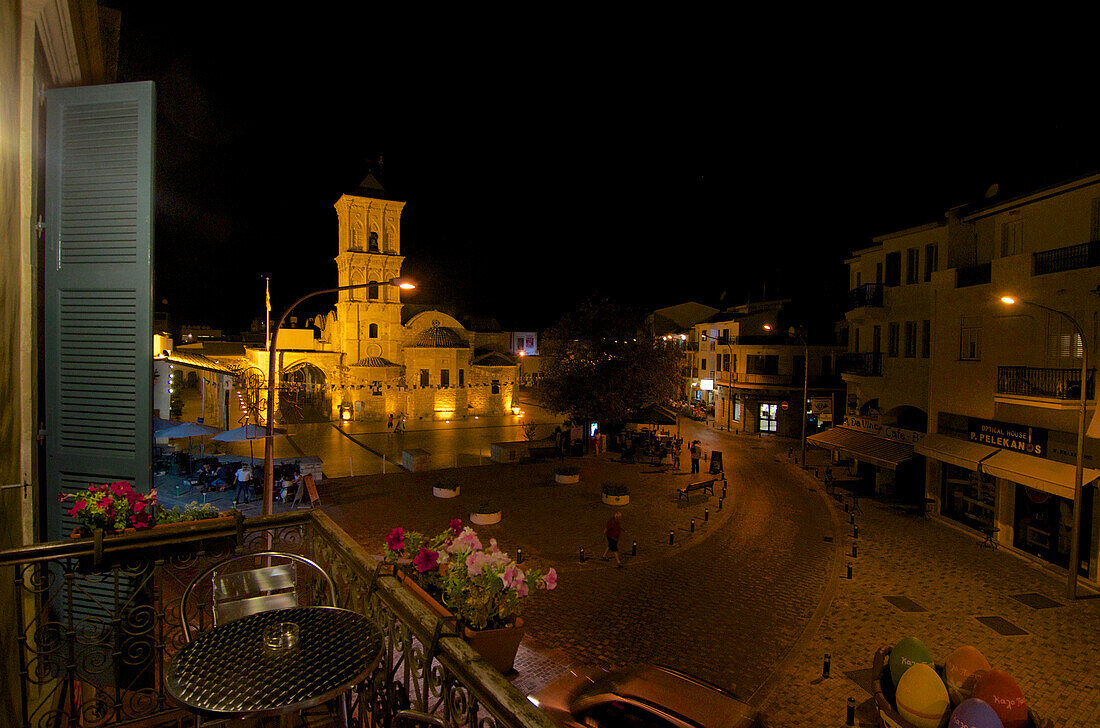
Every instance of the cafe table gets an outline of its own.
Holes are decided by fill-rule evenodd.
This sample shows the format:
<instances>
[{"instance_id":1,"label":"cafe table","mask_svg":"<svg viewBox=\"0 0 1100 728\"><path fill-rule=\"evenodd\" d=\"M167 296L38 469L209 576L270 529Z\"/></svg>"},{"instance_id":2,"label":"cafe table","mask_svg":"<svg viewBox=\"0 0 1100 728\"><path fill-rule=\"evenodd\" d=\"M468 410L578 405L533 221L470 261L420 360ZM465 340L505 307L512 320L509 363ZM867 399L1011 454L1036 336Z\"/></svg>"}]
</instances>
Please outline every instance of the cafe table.
<instances>
[{"instance_id":1,"label":"cafe table","mask_svg":"<svg viewBox=\"0 0 1100 728\"><path fill-rule=\"evenodd\" d=\"M258 613L229 622L200 633L172 657L165 671L165 684L169 697L184 708L207 718L269 717L289 714L313 707L341 695L365 680L381 659L383 644L382 634L369 618L356 612L333 607L298 607ZM264 646L263 635L266 626L286 622L296 624L299 630L297 644L289 649L273 650Z\"/></svg>"}]
</instances>

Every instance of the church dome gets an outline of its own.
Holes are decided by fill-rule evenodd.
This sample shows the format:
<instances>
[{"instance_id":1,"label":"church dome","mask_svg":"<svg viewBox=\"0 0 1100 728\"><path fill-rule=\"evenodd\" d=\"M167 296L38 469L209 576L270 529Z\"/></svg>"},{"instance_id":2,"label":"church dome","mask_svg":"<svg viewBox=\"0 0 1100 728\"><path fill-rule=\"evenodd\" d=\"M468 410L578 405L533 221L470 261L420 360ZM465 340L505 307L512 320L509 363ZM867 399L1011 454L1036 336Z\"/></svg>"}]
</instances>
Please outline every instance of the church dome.
<instances>
[{"instance_id":1,"label":"church dome","mask_svg":"<svg viewBox=\"0 0 1100 728\"><path fill-rule=\"evenodd\" d=\"M434 321L432 326L418 334L410 346L424 348L464 348L466 344L460 335L452 328L439 325Z\"/></svg>"}]
</instances>

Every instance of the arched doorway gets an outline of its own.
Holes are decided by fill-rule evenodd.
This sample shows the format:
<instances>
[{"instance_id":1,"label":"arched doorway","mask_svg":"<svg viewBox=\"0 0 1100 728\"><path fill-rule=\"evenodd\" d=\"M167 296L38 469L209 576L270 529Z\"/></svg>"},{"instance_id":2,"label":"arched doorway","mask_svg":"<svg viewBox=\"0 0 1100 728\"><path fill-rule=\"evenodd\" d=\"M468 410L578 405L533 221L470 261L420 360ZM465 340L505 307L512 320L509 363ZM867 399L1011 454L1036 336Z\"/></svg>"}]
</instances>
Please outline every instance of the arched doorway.
<instances>
[{"instance_id":1,"label":"arched doorway","mask_svg":"<svg viewBox=\"0 0 1100 728\"><path fill-rule=\"evenodd\" d=\"M324 373L321 369L307 362L301 362L283 371L279 386L279 408L277 420L287 423L323 422L331 420L331 401Z\"/></svg>"}]
</instances>

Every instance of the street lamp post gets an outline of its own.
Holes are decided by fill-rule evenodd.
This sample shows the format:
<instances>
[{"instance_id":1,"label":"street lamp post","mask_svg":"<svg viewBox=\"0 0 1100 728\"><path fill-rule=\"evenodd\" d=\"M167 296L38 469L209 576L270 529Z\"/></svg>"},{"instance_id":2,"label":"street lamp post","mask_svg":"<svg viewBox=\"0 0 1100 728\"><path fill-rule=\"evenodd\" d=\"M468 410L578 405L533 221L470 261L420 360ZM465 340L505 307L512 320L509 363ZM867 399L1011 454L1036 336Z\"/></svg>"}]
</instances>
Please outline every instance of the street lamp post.
<instances>
[{"instance_id":1,"label":"street lamp post","mask_svg":"<svg viewBox=\"0 0 1100 728\"><path fill-rule=\"evenodd\" d=\"M808 344L808 332L798 332L793 326L788 329L788 335L801 342L804 349L804 361L803 394L800 408L801 422L801 467L806 468L806 449L807 445L806 434L808 391L808 371L809 367ZM763 328L767 331L772 331L772 324L764 324Z\"/></svg>"},{"instance_id":2,"label":"street lamp post","mask_svg":"<svg viewBox=\"0 0 1100 728\"><path fill-rule=\"evenodd\" d=\"M1059 315L1070 322L1082 345L1082 357L1079 390L1079 405L1075 467L1073 514L1067 587L1067 598L1074 601L1077 597L1079 546L1082 513L1084 440L1086 420L1087 389L1086 385L1088 353L1087 344L1083 330L1076 320L1065 312L1032 302L1018 299L1011 296L1002 296L1001 301L1007 305L1024 304Z\"/></svg>"},{"instance_id":3,"label":"street lamp post","mask_svg":"<svg viewBox=\"0 0 1100 728\"><path fill-rule=\"evenodd\" d=\"M289 315L297 305L308 299L316 296L350 290L366 288L380 284L374 282L343 286L311 292L294 301L285 311L271 332L268 354L269 358L267 382L267 416L265 440L264 475L264 489L262 515L269 515L273 512L274 460L273 454L275 407L275 383L278 333ZM408 290L417 287L412 282L398 278L392 278L385 284Z\"/></svg>"}]
</instances>

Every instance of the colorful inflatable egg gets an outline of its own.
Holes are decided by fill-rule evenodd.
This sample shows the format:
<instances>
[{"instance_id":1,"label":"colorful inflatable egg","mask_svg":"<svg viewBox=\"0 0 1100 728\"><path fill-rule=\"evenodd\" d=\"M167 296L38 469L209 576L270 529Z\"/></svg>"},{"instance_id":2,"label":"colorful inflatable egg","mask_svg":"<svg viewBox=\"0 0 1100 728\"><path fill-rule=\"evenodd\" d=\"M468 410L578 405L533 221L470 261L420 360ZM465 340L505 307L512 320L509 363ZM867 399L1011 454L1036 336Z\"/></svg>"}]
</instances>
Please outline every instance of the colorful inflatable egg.
<instances>
[{"instance_id":1,"label":"colorful inflatable egg","mask_svg":"<svg viewBox=\"0 0 1100 728\"><path fill-rule=\"evenodd\" d=\"M984 700L970 698L961 702L951 715L947 728L1004 728L1003 724L995 711Z\"/></svg>"},{"instance_id":2,"label":"colorful inflatable egg","mask_svg":"<svg viewBox=\"0 0 1100 728\"><path fill-rule=\"evenodd\" d=\"M1027 703L1022 691L1010 675L1002 670L988 670L976 674L971 697L985 702L994 710L1005 728L1023 728L1028 722Z\"/></svg>"},{"instance_id":3,"label":"colorful inflatable egg","mask_svg":"<svg viewBox=\"0 0 1100 728\"><path fill-rule=\"evenodd\" d=\"M974 646L964 646L958 648L948 656L944 664L944 680L953 704L959 705L970 697L970 693L973 686L968 680L978 671L987 671L992 669L985 657Z\"/></svg>"},{"instance_id":4,"label":"colorful inflatable egg","mask_svg":"<svg viewBox=\"0 0 1100 728\"><path fill-rule=\"evenodd\" d=\"M912 666L916 664L924 664L930 667L934 667L934 662L930 652L920 640L912 637L905 637L898 642L891 651L889 659L889 669L893 685L899 686L899 682L904 673Z\"/></svg>"},{"instance_id":5,"label":"colorful inflatable egg","mask_svg":"<svg viewBox=\"0 0 1100 728\"><path fill-rule=\"evenodd\" d=\"M917 728L939 728L945 721L950 710L950 702L948 692L942 680L932 667L923 663L916 663L904 672L898 684L896 695L897 712Z\"/></svg>"}]
</instances>

